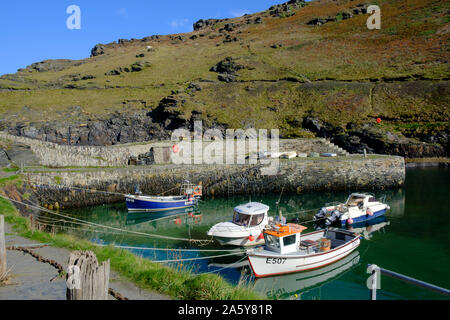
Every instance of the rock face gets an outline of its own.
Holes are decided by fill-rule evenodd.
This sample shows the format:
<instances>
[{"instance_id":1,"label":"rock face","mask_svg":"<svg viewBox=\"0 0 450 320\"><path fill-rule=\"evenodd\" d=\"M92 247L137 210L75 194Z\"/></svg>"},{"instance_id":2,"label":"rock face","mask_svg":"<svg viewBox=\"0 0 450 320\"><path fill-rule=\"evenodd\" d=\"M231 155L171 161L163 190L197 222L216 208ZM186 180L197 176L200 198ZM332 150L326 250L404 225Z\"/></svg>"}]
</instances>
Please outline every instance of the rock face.
<instances>
[{"instance_id":1,"label":"rock face","mask_svg":"<svg viewBox=\"0 0 450 320\"><path fill-rule=\"evenodd\" d=\"M9 146L7 150L4 149L0 149L0 167L5 167L9 165L10 161L17 166L23 165L28 166L39 165L40 163L39 159L34 154L29 146L15 143L14 143Z\"/></svg>"},{"instance_id":2,"label":"rock face","mask_svg":"<svg viewBox=\"0 0 450 320\"><path fill-rule=\"evenodd\" d=\"M269 15L281 18L285 18L291 16L295 14L294 10L296 10L305 6L306 2L303 0L291 0L287 2L282 4L273 6L269 8Z\"/></svg>"},{"instance_id":3,"label":"rock face","mask_svg":"<svg viewBox=\"0 0 450 320\"><path fill-rule=\"evenodd\" d=\"M193 24L194 31L197 31L214 25L218 23L223 21L227 21L229 19L211 19L203 20L205 19L201 19L199 20Z\"/></svg>"},{"instance_id":4,"label":"rock face","mask_svg":"<svg viewBox=\"0 0 450 320\"><path fill-rule=\"evenodd\" d=\"M408 158L439 157L448 157L449 142L447 133L440 133L435 136L427 137L431 143L421 142L392 133L383 131L379 129L374 125L365 125L361 127L350 125L345 131L341 128L337 128L320 120L315 118L308 117L303 120L303 127L315 133L320 137L329 138L332 142L351 153L356 154L362 154L365 150L370 154L380 154L399 155Z\"/></svg>"},{"instance_id":5,"label":"rock face","mask_svg":"<svg viewBox=\"0 0 450 320\"><path fill-rule=\"evenodd\" d=\"M8 127L7 131L11 134L19 136L66 145L82 145L103 146L126 143L147 141L154 139L158 140L167 137L167 133L164 132L159 124L153 122L152 118L149 111L129 112L118 112L111 115L109 119L101 120L92 120L85 123L55 123L49 122L42 125L26 126L18 124L12 127Z\"/></svg>"},{"instance_id":6,"label":"rock face","mask_svg":"<svg viewBox=\"0 0 450 320\"><path fill-rule=\"evenodd\" d=\"M82 63L83 62L67 59L59 59L55 60L47 60L35 63L32 64L27 67L26 70L31 71L43 72L56 71L60 71L66 69L67 67L81 65Z\"/></svg>"},{"instance_id":7,"label":"rock face","mask_svg":"<svg viewBox=\"0 0 450 320\"><path fill-rule=\"evenodd\" d=\"M104 45L100 44L97 44L91 51L91 57L93 57L101 55L105 53L105 49Z\"/></svg>"},{"instance_id":8,"label":"rock face","mask_svg":"<svg viewBox=\"0 0 450 320\"><path fill-rule=\"evenodd\" d=\"M0 148L0 167L5 167L9 165L9 159L7 154L4 149Z\"/></svg>"},{"instance_id":9,"label":"rock face","mask_svg":"<svg viewBox=\"0 0 450 320\"><path fill-rule=\"evenodd\" d=\"M218 77L220 81L229 82L235 82L237 78L236 77L236 72L240 70L245 68L245 67L239 64L231 57L227 57L211 68L210 71L219 73Z\"/></svg>"}]
</instances>

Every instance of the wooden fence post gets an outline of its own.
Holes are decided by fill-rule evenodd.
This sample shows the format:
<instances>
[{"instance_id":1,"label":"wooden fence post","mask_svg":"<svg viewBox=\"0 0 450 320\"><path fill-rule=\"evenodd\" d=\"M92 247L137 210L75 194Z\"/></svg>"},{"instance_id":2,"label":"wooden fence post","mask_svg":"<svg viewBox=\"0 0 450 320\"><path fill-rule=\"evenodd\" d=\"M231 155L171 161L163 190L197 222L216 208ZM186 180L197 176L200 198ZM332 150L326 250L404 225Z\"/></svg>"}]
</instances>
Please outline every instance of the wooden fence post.
<instances>
[{"instance_id":1,"label":"wooden fence post","mask_svg":"<svg viewBox=\"0 0 450 320\"><path fill-rule=\"evenodd\" d=\"M75 251L70 254L67 274L66 279L67 286L66 295L67 300L108 300L110 265L109 259L100 266L99 265L96 255L91 251Z\"/></svg>"},{"instance_id":2,"label":"wooden fence post","mask_svg":"<svg viewBox=\"0 0 450 320\"><path fill-rule=\"evenodd\" d=\"M4 215L0 215L0 276L6 276L7 269L6 252L5 231Z\"/></svg>"}]
</instances>

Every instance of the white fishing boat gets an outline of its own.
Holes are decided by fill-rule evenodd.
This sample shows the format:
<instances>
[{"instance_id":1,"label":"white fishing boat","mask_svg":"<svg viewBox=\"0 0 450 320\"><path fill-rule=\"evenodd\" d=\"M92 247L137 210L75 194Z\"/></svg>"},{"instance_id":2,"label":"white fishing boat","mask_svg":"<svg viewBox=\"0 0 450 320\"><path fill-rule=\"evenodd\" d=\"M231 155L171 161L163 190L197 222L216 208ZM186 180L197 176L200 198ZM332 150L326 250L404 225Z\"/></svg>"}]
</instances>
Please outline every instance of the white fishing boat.
<instances>
[{"instance_id":1,"label":"white fishing boat","mask_svg":"<svg viewBox=\"0 0 450 320\"><path fill-rule=\"evenodd\" d=\"M268 214L269 208L268 206L261 203L252 202L247 204L241 205L234 208L234 215L232 221L224 222L215 225L208 231L208 235L214 237L221 245L244 246L253 246L263 244L264 240L263 232L266 226L270 223Z\"/></svg>"},{"instance_id":2,"label":"white fishing boat","mask_svg":"<svg viewBox=\"0 0 450 320\"><path fill-rule=\"evenodd\" d=\"M352 225L361 222L377 218L385 214L390 208L388 205L379 201L371 194L365 194L355 193L350 195L346 203L342 203L336 202L325 205L314 217L315 220L324 220L326 225L329 226L338 221L341 226Z\"/></svg>"},{"instance_id":3,"label":"white fishing boat","mask_svg":"<svg viewBox=\"0 0 450 320\"><path fill-rule=\"evenodd\" d=\"M303 272L271 277L259 278L254 282L253 290L264 295L269 299L273 300L288 299L292 299L296 296L300 297L302 293L320 285L327 283L333 279L334 281L360 263L360 256L358 251L354 251L354 252L333 264L321 268Z\"/></svg>"},{"instance_id":4,"label":"white fishing boat","mask_svg":"<svg viewBox=\"0 0 450 320\"><path fill-rule=\"evenodd\" d=\"M318 231L303 235L302 232L308 228L295 224L279 224L272 225L264 231L265 246L247 250L248 259L254 275L258 278L305 271L320 268L331 264L344 258L357 249L360 243L360 235L346 230L336 229L332 228Z\"/></svg>"}]
</instances>

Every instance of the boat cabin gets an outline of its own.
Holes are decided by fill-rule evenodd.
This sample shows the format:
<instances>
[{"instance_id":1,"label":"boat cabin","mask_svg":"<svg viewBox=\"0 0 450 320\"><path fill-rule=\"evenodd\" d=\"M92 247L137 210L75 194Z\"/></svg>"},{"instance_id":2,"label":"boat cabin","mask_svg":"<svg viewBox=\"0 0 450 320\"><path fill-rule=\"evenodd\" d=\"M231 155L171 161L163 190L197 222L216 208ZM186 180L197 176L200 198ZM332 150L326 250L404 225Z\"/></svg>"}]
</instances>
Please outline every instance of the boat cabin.
<instances>
[{"instance_id":1,"label":"boat cabin","mask_svg":"<svg viewBox=\"0 0 450 320\"><path fill-rule=\"evenodd\" d=\"M267 250L276 252L282 254L286 254L298 251L301 239L301 233L307 229L307 227L295 224L278 224L264 231L264 235L266 247Z\"/></svg>"},{"instance_id":2,"label":"boat cabin","mask_svg":"<svg viewBox=\"0 0 450 320\"><path fill-rule=\"evenodd\" d=\"M238 226L251 227L255 227L260 225L264 222L267 223L268 218L267 214L270 208L262 203L258 203L252 202L254 203L250 203L243 205L237 206L234 210L234 214L232 222Z\"/></svg>"},{"instance_id":3,"label":"boat cabin","mask_svg":"<svg viewBox=\"0 0 450 320\"><path fill-rule=\"evenodd\" d=\"M360 207L364 207L368 206L370 202L377 202L376 198L372 195L364 194L351 194L348 199L346 203L347 207L353 207L357 206Z\"/></svg>"}]
</instances>

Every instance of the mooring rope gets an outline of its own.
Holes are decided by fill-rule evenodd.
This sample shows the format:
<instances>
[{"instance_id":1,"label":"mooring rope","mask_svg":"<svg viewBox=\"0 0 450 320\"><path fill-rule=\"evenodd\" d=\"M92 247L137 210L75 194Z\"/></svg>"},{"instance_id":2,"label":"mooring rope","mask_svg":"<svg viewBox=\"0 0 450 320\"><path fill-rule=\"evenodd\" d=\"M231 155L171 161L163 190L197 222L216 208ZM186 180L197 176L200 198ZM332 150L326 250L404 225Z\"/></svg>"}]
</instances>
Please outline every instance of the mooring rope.
<instances>
[{"instance_id":1,"label":"mooring rope","mask_svg":"<svg viewBox=\"0 0 450 320\"><path fill-rule=\"evenodd\" d=\"M192 261L209 259L214 258L230 256L237 255L241 255L241 253L232 253L228 254L220 255L203 257L191 258L182 259L164 260L153 261L151 262L160 263L179 262L188 261Z\"/></svg>"},{"instance_id":2,"label":"mooring rope","mask_svg":"<svg viewBox=\"0 0 450 320\"><path fill-rule=\"evenodd\" d=\"M192 249L170 248L151 248L143 247L123 246L113 245L114 248L122 249L135 250L142 250L147 251L145 250L162 251L170 251L191 252L230 252L241 253L245 253L245 251L238 249L227 250L225 249ZM103 246L105 247L109 245L104 244L95 244L98 246Z\"/></svg>"},{"instance_id":3,"label":"mooring rope","mask_svg":"<svg viewBox=\"0 0 450 320\"><path fill-rule=\"evenodd\" d=\"M207 274L219 272L223 270L231 268L244 260L247 259L247 256L244 256L243 258L236 262L228 265L222 268L215 270L207 272L201 273L202 274Z\"/></svg>"},{"instance_id":4,"label":"mooring rope","mask_svg":"<svg viewBox=\"0 0 450 320\"><path fill-rule=\"evenodd\" d=\"M56 215L64 218L71 219L75 221L82 222L90 225L112 230L133 234L141 235L143 236L157 238L166 240L183 241L193 243L198 243L199 245L203 245L206 243L210 243L214 240L202 239L196 239L180 238L160 235L154 234L145 233L129 230L114 227L103 225L64 215L36 205L32 205L16 200L0 195L0 197L10 201L16 203L30 207L38 210Z\"/></svg>"}]
</instances>

